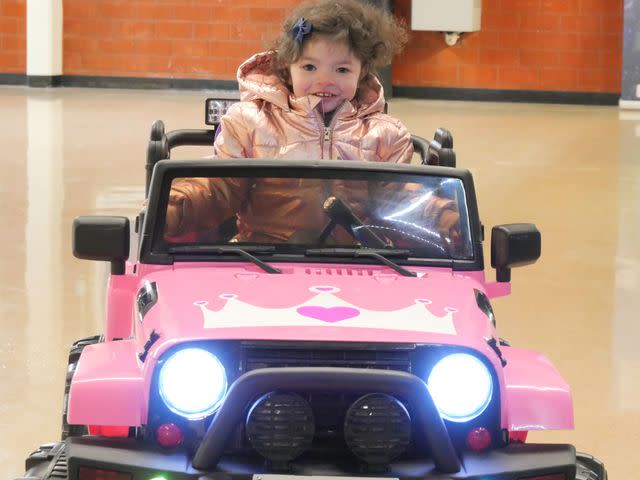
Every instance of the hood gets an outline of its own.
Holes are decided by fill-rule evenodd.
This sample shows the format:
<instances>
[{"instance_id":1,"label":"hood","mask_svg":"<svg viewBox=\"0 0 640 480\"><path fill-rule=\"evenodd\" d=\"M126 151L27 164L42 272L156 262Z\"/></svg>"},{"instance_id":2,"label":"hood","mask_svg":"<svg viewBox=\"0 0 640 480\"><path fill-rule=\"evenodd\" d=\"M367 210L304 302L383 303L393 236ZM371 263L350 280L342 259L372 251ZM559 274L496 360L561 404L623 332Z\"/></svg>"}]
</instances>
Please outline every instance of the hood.
<instances>
[{"instance_id":1,"label":"hood","mask_svg":"<svg viewBox=\"0 0 640 480\"><path fill-rule=\"evenodd\" d=\"M321 98L311 95L298 98L294 97L287 87L277 76L272 73L272 63L275 55L271 52L262 52L253 56L240 65L237 72L241 101L248 101L261 100L272 104L286 111L292 111L305 116L319 104ZM374 75L369 74L362 80L356 97L351 103L351 109L344 109L343 115L361 117L375 113L380 113L384 111L385 100L382 85Z\"/></svg>"},{"instance_id":2,"label":"hood","mask_svg":"<svg viewBox=\"0 0 640 480\"><path fill-rule=\"evenodd\" d=\"M218 264L181 264L148 274L141 287L154 282L158 300L142 319L143 343L154 330L162 340L155 346L163 350L172 344L190 340L210 339L229 340L278 340L301 341L422 343L449 343L478 348L494 333L492 324L477 306L474 289L483 289L477 280L449 269L424 268L419 271L419 277L404 277L384 267L353 267L342 265L278 265L283 274L268 274L250 265Z\"/></svg>"}]
</instances>

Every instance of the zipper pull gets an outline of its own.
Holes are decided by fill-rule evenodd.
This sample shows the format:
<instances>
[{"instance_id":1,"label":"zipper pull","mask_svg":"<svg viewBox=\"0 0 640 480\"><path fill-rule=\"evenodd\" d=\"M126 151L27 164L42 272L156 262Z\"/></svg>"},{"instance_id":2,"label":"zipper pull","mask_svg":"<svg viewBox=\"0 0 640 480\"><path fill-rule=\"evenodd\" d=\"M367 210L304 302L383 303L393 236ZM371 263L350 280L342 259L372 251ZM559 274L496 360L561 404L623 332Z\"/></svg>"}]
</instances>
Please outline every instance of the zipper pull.
<instances>
[{"instance_id":1,"label":"zipper pull","mask_svg":"<svg viewBox=\"0 0 640 480\"><path fill-rule=\"evenodd\" d=\"M324 141L329 141L330 139L330 137L331 131L329 127L324 127Z\"/></svg>"}]
</instances>

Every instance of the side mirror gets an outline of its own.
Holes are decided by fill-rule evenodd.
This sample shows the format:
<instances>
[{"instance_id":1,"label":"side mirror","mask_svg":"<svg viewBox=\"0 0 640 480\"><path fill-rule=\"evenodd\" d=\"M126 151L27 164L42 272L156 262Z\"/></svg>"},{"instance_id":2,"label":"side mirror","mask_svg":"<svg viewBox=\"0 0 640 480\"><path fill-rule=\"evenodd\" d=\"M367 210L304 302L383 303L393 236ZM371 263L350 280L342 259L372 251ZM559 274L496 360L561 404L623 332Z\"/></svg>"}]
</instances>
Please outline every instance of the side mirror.
<instances>
[{"instance_id":1,"label":"side mirror","mask_svg":"<svg viewBox=\"0 0 640 480\"><path fill-rule=\"evenodd\" d=\"M540 257L541 251L541 235L536 226L532 224L508 224L493 227L491 238L491 263L492 267L496 268L496 280L499 282L510 282L511 268L526 265L533 263Z\"/></svg>"},{"instance_id":2,"label":"side mirror","mask_svg":"<svg viewBox=\"0 0 640 480\"><path fill-rule=\"evenodd\" d=\"M82 216L74 219L72 230L73 252L75 257L82 259L105 261L111 262L111 274L125 274L125 263L129 256L130 232L130 226L128 217L108 216Z\"/></svg>"}]
</instances>

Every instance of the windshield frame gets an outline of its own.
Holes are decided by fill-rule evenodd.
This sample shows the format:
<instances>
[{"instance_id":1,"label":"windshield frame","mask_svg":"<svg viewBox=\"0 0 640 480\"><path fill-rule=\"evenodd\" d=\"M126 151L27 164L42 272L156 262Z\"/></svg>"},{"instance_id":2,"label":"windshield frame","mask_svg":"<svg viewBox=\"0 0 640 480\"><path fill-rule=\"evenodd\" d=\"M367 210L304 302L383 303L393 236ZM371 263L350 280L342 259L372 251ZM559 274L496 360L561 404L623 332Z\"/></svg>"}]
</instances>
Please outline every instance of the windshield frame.
<instances>
[{"instance_id":1,"label":"windshield frame","mask_svg":"<svg viewBox=\"0 0 640 480\"><path fill-rule=\"evenodd\" d=\"M482 270L484 266L482 248L482 232L472 175L468 170L455 168L391 163L330 160L300 160L238 159L220 160L214 159L184 160L160 160L155 166L151 180L139 241L139 262L145 264L169 265L177 261L241 261L238 256L207 258L197 255L190 259L180 254L178 259L169 252L169 248L163 237L164 221L172 181L177 178L194 177L251 177L250 171L259 170L259 175L296 178L307 175L322 177L336 175L336 170L340 170L339 177L345 179L362 180L361 174L375 176L388 174L452 178L461 180L465 197L473 253L471 259L435 259L416 257L394 260L401 265L448 266L456 270ZM314 257L306 256L302 252L293 254L260 253L260 258L267 262L328 263L345 263L345 258ZM376 260L365 257L349 259L349 263L375 264Z\"/></svg>"}]
</instances>

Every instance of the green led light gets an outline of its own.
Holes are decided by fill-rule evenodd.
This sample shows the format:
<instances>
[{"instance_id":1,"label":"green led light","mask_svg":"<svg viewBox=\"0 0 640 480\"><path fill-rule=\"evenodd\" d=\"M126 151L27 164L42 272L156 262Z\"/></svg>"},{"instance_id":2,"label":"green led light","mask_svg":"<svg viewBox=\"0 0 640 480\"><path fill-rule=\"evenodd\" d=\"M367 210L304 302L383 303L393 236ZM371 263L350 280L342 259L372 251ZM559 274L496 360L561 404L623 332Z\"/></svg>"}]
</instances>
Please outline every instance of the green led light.
<instances>
[{"instance_id":1,"label":"green led light","mask_svg":"<svg viewBox=\"0 0 640 480\"><path fill-rule=\"evenodd\" d=\"M161 476L156 476L150 479L148 480L168 480L165 477Z\"/></svg>"}]
</instances>

